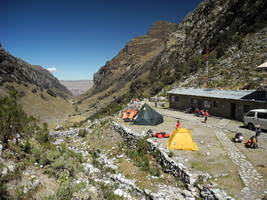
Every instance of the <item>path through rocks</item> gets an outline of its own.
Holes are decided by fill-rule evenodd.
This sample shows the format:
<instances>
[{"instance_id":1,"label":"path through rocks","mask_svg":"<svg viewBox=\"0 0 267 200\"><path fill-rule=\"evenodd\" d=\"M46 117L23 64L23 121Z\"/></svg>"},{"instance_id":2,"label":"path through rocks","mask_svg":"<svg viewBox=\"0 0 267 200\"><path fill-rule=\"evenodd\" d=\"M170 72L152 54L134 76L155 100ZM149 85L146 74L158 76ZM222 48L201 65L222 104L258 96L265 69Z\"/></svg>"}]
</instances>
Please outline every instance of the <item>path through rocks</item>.
<instances>
[{"instance_id":1,"label":"path through rocks","mask_svg":"<svg viewBox=\"0 0 267 200\"><path fill-rule=\"evenodd\" d=\"M224 147L231 160L236 164L239 166L238 170L240 177L242 180L245 186L241 191L241 195L242 199L262 199L266 194L267 196L267 189L266 185L265 180L253 166L242 153L230 140L225 134L223 131L215 129L214 131L216 135ZM227 124L225 119L222 119L218 124L222 125L223 124Z\"/></svg>"}]
</instances>

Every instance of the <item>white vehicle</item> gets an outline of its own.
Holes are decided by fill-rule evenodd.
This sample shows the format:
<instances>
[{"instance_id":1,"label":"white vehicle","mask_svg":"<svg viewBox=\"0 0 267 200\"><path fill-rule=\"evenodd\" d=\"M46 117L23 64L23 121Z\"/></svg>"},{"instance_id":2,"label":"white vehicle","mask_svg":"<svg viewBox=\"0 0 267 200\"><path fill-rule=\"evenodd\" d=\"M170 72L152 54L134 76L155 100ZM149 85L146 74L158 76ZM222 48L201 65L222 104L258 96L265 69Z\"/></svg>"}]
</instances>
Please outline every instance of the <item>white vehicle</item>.
<instances>
[{"instance_id":1,"label":"white vehicle","mask_svg":"<svg viewBox=\"0 0 267 200\"><path fill-rule=\"evenodd\" d=\"M254 129L256 125L260 125L261 129L266 129L267 131L267 109L253 109L255 110L251 110L244 116L243 121L244 125L248 127L250 130L254 130Z\"/></svg>"}]
</instances>

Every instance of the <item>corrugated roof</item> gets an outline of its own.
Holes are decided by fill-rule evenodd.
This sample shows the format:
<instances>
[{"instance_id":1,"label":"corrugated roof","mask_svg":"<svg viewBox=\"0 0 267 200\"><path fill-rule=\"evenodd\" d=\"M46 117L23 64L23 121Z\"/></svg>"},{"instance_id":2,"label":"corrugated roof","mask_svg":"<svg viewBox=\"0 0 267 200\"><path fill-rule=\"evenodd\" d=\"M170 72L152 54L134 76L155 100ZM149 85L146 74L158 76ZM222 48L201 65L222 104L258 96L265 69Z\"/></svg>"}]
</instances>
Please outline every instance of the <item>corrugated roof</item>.
<instances>
[{"instance_id":1,"label":"corrugated roof","mask_svg":"<svg viewBox=\"0 0 267 200\"><path fill-rule=\"evenodd\" d=\"M194 88L177 88L168 92L168 94L172 94L187 95L192 96L207 97L224 99L243 100L249 100L266 101L266 92L262 91L248 90L221 90L209 88L208 89Z\"/></svg>"}]
</instances>

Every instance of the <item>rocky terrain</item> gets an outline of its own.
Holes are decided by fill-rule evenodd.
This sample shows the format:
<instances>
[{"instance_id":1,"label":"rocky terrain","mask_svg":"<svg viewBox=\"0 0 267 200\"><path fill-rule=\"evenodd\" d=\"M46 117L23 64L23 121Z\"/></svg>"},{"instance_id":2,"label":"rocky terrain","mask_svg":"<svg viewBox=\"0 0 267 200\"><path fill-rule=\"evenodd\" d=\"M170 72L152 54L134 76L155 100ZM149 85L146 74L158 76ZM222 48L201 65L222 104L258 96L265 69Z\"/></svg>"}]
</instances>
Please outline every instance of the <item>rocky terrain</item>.
<instances>
[{"instance_id":1,"label":"rocky terrain","mask_svg":"<svg viewBox=\"0 0 267 200\"><path fill-rule=\"evenodd\" d=\"M16 124L8 124L11 118L1 124L8 143L0 142L0 177L1 181L0 194L2 199L153 199L266 199L266 161L258 156L266 157L266 134L262 135L259 149L245 149L243 144L234 144L230 140L237 131L241 131L247 139L255 133L244 128L240 122L210 117L207 124L201 123L200 119L183 113L165 109L159 109L166 119L162 125L150 127L128 125L118 118L120 112L125 108L132 98L142 98L165 94L170 88L179 86L194 87L212 87L224 89L249 89L266 88L267 82L266 74L254 71L255 67L267 60L266 17L267 2L263 0L237 0L231 1L205 0L179 24L160 21L153 23L146 35L139 36L128 42L120 52L94 75L94 85L90 90L71 100L71 92L47 71L39 66L31 65L11 55L0 47L0 74L1 116L5 116L6 101L12 106L12 99L2 98L10 93L28 115L36 117L44 127L36 126L19 133L12 129ZM181 119L183 126L190 129L199 148L199 152L170 151L166 150L166 140L147 139L146 132L149 128L159 131L167 130L170 134L177 118ZM133 145L126 143L131 135ZM16 113L14 108L9 114ZM13 131L9 137L8 130Z\"/></svg>"},{"instance_id":2,"label":"rocky terrain","mask_svg":"<svg viewBox=\"0 0 267 200\"><path fill-rule=\"evenodd\" d=\"M129 199L177 199L181 200L196 199L223 199L227 200L242 199L265 199L267 194L266 175L266 159L256 159L257 155L266 156L266 142L267 138L263 131L261 138L260 149L246 149L243 144L231 142L231 138L238 132L242 131L246 140L254 133L242 127L240 122L210 117L207 124L201 123L201 118L178 111L159 108L154 108L164 116L164 123L154 126L148 126L132 125L123 121L118 115L93 121L88 121L78 128L65 129L61 126L57 126L57 130L49 132L50 142L43 146L39 137L27 139L31 145L29 150L25 151L26 140L19 138L9 141L11 148L6 150L0 144L1 160L1 179L4 180L7 193L1 190L3 197L9 196L12 200L19 196L22 199L32 198L37 199ZM167 138L158 139L154 138L147 138L146 130L173 132L177 117L182 122L182 126L190 130L199 148L196 152L190 151L168 150L166 146ZM149 161L145 164L145 160L139 161L139 155L134 155L142 148L148 151L147 157ZM15 148L23 148L23 152L18 152ZM143 137L147 143L141 143ZM147 102L152 106L153 102Z\"/></svg>"}]
</instances>

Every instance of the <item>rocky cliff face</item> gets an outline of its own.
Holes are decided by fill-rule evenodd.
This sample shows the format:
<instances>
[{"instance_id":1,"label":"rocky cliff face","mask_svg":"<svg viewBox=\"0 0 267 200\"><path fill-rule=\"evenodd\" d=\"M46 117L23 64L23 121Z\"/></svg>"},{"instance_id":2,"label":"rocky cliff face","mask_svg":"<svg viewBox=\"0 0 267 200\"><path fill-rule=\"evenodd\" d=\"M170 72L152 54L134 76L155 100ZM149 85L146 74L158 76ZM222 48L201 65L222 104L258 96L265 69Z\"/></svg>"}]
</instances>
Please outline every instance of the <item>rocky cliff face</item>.
<instances>
[{"instance_id":1,"label":"rocky cliff face","mask_svg":"<svg viewBox=\"0 0 267 200\"><path fill-rule=\"evenodd\" d=\"M180 71L183 66L189 73L184 73L186 81L180 85L186 86L203 87L203 76L206 72L206 59L208 60L209 66L209 87L217 87L241 89L254 89L260 87L260 85L267 85L267 80L261 77L261 75L256 73L254 68L266 61L267 56L263 49L267 49L266 31L267 11L266 13L267 2L263 0L258 0L254 1L250 0L221 1L213 0L206 0L199 5L194 11L188 14L185 18L170 35L166 38L165 49L162 51L158 60L158 69L167 72L163 69L167 64L172 66L171 71ZM254 83L256 79L258 84ZM204 48L207 47L207 52Z\"/></svg>"},{"instance_id":2,"label":"rocky cliff face","mask_svg":"<svg viewBox=\"0 0 267 200\"><path fill-rule=\"evenodd\" d=\"M187 86L192 86L203 87L203 73L205 73L205 46L209 53L210 87L239 88L254 88L260 86L254 84L252 79L260 75L253 72L255 67L262 63L267 57L263 50L266 49L266 28L267 15L266 10L267 6L267 2L263 0L236 0L232 1L216 0L205 0L193 11L187 15L183 21L177 25L161 21L152 25L147 35L134 38L133 40L126 44L125 48L119 52L119 54L104 66L94 75L95 91L102 91L112 85L128 82L138 77L146 72L157 71L156 77L149 77L152 79L162 83L166 86L166 80L164 83L163 79L169 79L168 85L181 81ZM244 78L246 82L231 83L228 86L225 80L229 80L229 75L233 81L240 77ZM260 78L261 83L265 83L267 79ZM246 78L248 70L252 78ZM238 72L233 75L238 69Z\"/></svg>"},{"instance_id":3,"label":"rocky cliff face","mask_svg":"<svg viewBox=\"0 0 267 200\"><path fill-rule=\"evenodd\" d=\"M175 51L180 50L179 55L185 57L187 52L192 52L192 49L195 49L194 53L203 51L204 45L208 45L210 51L215 50L217 45L221 45L222 42L227 43L228 41L222 39L230 39L228 37L235 34L240 35L245 35L250 32L253 33L264 27L263 21L266 21L266 15L267 1L259 0L254 1L250 0L242 1L243 0L228 1L206 0L199 5L194 11L188 14L182 22L178 24L177 29L166 39L165 52L169 53Z\"/></svg>"},{"instance_id":4,"label":"rocky cliff face","mask_svg":"<svg viewBox=\"0 0 267 200\"><path fill-rule=\"evenodd\" d=\"M7 52L2 48L0 48L0 81L3 82L7 82L28 83L33 84L41 88L45 89L54 88L64 93L69 95L71 94L69 90L64 86L60 84L60 83L49 71L45 69L40 66L34 65L32 65L18 58L14 57Z\"/></svg>"},{"instance_id":5,"label":"rocky cliff face","mask_svg":"<svg viewBox=\"0 0 267 200\"><path fill-rule=\"evenodd\" d=\"M145 66L148 61L152 59L157 55L163 50L165 38L173 31L176 25L165 21L158 21L153 24L146 35L137 37L127 43L125 47L119 52L117 56L110 61L106 63L106 65L99 69L99 70L94 76L94 84L96 90L101 91L114 84L115 83L126 83L139 76L147 70Z\"/></svg>"}]
</instances>

